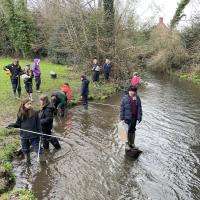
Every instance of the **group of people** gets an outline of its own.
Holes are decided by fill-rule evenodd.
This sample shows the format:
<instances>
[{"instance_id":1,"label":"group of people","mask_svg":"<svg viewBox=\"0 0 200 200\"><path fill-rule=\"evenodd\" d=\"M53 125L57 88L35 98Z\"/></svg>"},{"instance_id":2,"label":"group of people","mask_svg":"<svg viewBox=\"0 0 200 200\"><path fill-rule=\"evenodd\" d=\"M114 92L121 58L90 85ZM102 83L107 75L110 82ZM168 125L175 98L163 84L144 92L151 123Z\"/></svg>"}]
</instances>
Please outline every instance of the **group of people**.
<instances>
[{"instance_id":1,"label":"group of people","mask_svg":"<svg viewBox=\"0 0 200 200\"><path fill-rule=\"evenodd\" d=\"M101 69L100 64L99 66L98 62L96 58L94 58L93 61L92 68L93 74L92 79L94 83L99 82L99 78ZM103 70L105 81L109 81L110 74L111 70L112 67L111 62L108 58L106 58L105 63L103 65Z\"/></svg>"},{"instance_id":2,"label":"group of people","mask_svg":"<svg viewBox=\"0 0 200 200\"><path fill-rule=\"evenodd\" d=\"M41 77L41 72L39 64L40 62L40 60L37 56L36 58L35 56L33 65L31 70L30 64L26 64L24 71L19 64L19 63L18 59L14 59L12 64L10 64L4 67L4 71L5 70L7 75L10 76L14 97L19 98L21 97L21 82L20 78L21 76L24 81L25 89L29 99L32 101L33 100L32 95L33 91L32 82L33 82L32 80L35 76L36 87L36 91L39 92L40 92ZM16 92L18 92L18 96L16 96Z\"/></svg>"},{"instance_id":3,"label":"group of people","mask_svg":"<svg viewBox=\"0 0 200 200\"><path fill-rule=\"evenodd\" d=\"M5 71L10 73L10 77L13 89L13 92L16 97L16 89L18 92L18 96L21 97L20 75L24 81L26 90L29 97L23 101L20 106L17 114L17 118L16 122L8 125L8 128L20 128L20 132L21 144L22 150L28 163L30 163L30 146L32 146L34 151L42 155L42 149L49 149L49 142L53 145L55 149L60 149L61 147L59 142L57 138L51 137L53 125L53 120L55 115L59 114L59 116L63 117L67 107L67 103L73 99L72 93L70 87L68 83L63 84L58 91L52 93L50 99L45 95L40 96L40 111L35 111L32 104L32 80L35 76L36 86L36 91L39 92L41 80L41 73L39 65L40 60L35 57L34 62L32 69L28 63L23 71L19 64L19 60L15 60L12 64L4 67ZM140 97L138 96L137 91L138 87L140 83L140 79L139 74L135 72L131 80L131 85L128 90L128 91L122 98L120 109L120 119L129 125L128 136L127 148L131 149L135 149L135 137L136 125L137 121L141 123L142 117L142 109ZM85 75L81 75L81 99L84 109L88 109L89 81ZM99 81L99 71L96 58L93 62L93 81ZM106 59L104 66L104 71L105 79L109 81L109 76L111 68L110 60ZM42 144L42 148L39 147L40 139ZM45 135L41 135L41 133Z\"/></svg>"},{"instance_id":4,"label":"group of people","mask_svg":"<svg viewBox=\"0 0 200 200\"><path fill-rule=\"evenodd\" d=\"M40 154L40 158L43 160L44 158L43 153L43 149L49 149L49 142L53 145L56 150L61 148L59 141L56 137L51 137L52 133L53 123L54 116L58 114L62 117L64 116L65 110L67 107L67 102L73 99L72 93L70 87L68 83L64 83L60 88L61 89L52 93L50 99L45 95L40 96L40 110L38 111L34 110L31 98L28 98L22 101L17 114L17 118L16 122L8 125L7 128L20 128L21 149L25 157L28 164L30 164L30 145L35 153ZM84 108L87 109L88 107L89 82L83 74L80 78L82 82L81 87L81 99L83 103ZM25 73L21 71L20 70L20 73ZM20 68L18 64L19 70Z\"/></svg>"}]
</instances>

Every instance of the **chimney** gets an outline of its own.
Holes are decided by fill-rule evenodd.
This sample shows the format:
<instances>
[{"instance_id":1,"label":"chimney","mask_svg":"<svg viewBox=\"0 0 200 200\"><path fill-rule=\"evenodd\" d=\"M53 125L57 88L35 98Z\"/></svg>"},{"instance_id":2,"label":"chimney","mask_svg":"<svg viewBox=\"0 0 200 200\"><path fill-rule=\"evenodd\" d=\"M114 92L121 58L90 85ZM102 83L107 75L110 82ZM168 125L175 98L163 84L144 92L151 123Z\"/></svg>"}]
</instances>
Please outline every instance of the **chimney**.
<instances>
[{"instance_id":1,"label":"chimney","mask_svg":"<svg viewBox=\"0 0 200 200\"><path fill-rule=\"evenodd\" d=\"M163 23L163 17L159 17L159 23Z\"/></svg>"}]
</instances>

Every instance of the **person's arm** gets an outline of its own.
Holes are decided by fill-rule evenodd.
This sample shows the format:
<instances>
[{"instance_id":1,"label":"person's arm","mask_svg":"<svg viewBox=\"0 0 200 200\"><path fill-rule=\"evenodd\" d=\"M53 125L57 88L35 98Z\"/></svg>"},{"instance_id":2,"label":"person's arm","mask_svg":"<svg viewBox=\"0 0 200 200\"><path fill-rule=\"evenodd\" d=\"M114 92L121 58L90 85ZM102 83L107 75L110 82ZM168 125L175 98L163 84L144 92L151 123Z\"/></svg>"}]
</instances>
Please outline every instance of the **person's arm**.
<instances>
[{"instance_id":1,"label":"person's arm","mask_svg":"<svg viewBox=\"0 0 200 200\"><path fill-rule=\"evenodd\" d=\"M83 81L81 91L81 96L84 96L86 87L86 85L85 81Z\"/></svg>"},{"instance_id":2,"label":"person's arm","mask_svg":"<svg viewBox=\"0 0 200 200\"><path fill-rule=\"evenodd\" d=\"M17 119L15 123L12 123L7 126L7 128L21 128L21 121L18 116Z\"/></svg>"},{"instance_id":3,"label":"person's arm","mask_svg":"<svg viewBox=\"0 0 200 200\"><path fill-rule=\"evenodd\" d=\"M36 122L37 132L41 133L42 132L41 129L41 125L39 117L39 113L37 111L36 116Z\"/></svg>"},{"instance_id":4,"label":"person's arm","mask_svg":"<svg viewBox=\"0 0 200 200\"><path fill-rule=\"evenodd\" d=\"M18 71L19 75L21 75L25 74L25 73L24 69L23 71L20 65L19 66L19 73Z\"/></svg>"},{"instance_id":5,"label":"person's arm","mask_svg":"<svg viewBox=\"0 0 200 200\"><path fill-rule=\"evenodd\" d=\"M40 119L41 126L43 126L47 125L51 123L53 123L53 115L52 111L48 109L45 113L45 117L46 118Z\"/></svg>"},{"instance_id":6,"label":"person's arm","mask_svg":"<svg viewBox=\"0 0 200 200\"><path fill-rule=\"evenodd\" d=\"M139 124L142 120L142 108L141 101L140 97L137 97L137 99L138 103L137 101L138 107L138 116L139 114L138 119Z\"/></svg>"},{"instance_id":7,"label":"person's arm","mask_svg":"<svg viewBox=\"0 0 200 200\"><path fill-rule=\"evenodd\" d=\"M124 119L125 115L124 117L125 112L124 99L123 97L120 105L120 120L124 120Z\"/></svg>"},{"instance_id":8,"label":"person's arm","mask_svg":"<svg viewBox=\"0 0 200 200\"><path fill-rule=\"evenodd\" d=\"M105 66L106 64L104 62L103 67L103 71L105 71Z\"/></svg>"},{"instance_id":9,"label":"person's arm","mask_svg":"<svg viewBox=\"0 0 200 200\"><path fill-rule=\"evenodd\" d=\"M8 66L4 66L3 69L5 71L10 71L11 69L11 65L6 65Z\"/></svg>"}]
</instances>

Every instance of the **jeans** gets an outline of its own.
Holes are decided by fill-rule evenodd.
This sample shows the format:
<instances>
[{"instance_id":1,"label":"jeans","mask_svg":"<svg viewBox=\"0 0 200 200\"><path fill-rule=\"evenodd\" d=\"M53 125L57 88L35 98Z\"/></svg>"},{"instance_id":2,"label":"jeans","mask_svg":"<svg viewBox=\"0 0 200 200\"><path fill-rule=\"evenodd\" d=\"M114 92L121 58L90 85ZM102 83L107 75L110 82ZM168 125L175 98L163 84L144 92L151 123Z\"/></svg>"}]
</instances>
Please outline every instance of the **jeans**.
<instances>
[{"instance_id":1,"label":"jeans","mask_svg":"<svg viewBox=\"0 0 200 200\"><path fill-rule=\"evenodd\" d=\"M36 88L36 90L40 90L41 79L40 76L35 76Z\"/></svg>"},{"instance_id":2,"label":"jeans","mask_svg":"<svg viewBox=\"0 0 200 200\"><path fill-rule=\"evenodd\" d=\"M32 144L33 150L34 152L38 153L39 147L39 143L40 139L38 136L37 138L25 139L21 138L21 142L22 150L24 154L28 154L30 151L30 147ZM40 152L41 154L41 149Z\"/></svg>"},{"instance_id":3,"label":"jeans","mask_svg":"<svg viewBox=\"0 0 200 200\"><path fill-rule=\"evenodd\" d=\"M45 149L49 149L49 143L51 143L54 147L56 149L60 149L61 147L59 143L58 139L50 136L44 136L42 137L43 147ZM52 135L51 134L51 132L48 133L44 132L44 134Z\"/></svg>"},{"instance_id":4,"label":"jeans","mask_svg":"<svg viewBox=\"0 0 200 200\"><path fill-rule=\"evenodd\" d=\"M125 123L127 123L129 127L128 132L128 142L129 146L135 145L134 144L135 140L135 136L136 126L137 119L134 115L132 118L133 119L127 120L125 120Z\"/></svg>"},{"instance_id":5,"label":"jeans","mask_svg":"<svg viewBox=\"0 0 200 200\"><path fill-rule=\"evenodd\" d=\"M109 79L109 72L104 72L104 77L107 82Z\"/></svg>"},{"instance_id":6,"label":"jeans","mask_svg":"<svg viewBox=\"0 0 200 200\"><path fill-rule=\"evenodd\" d=\"M25 83L25 89L27 93L33 93L32 87L32 83Z\"/></svg>"},{"instance_id":7,"label":"jeans","mask_svg":"<svg viewBox=\"0 0 200 200\"><path fill-rule=\"evenodd\" d=\"M93 81L95 82L99 82L99 71L94 71L93 74Z\"/></svg>"},{"instance_id":8,"label":"jeans","mask_svg":"<svg viewBox=\"0 0 200 200\"><path fill-rule=\"evenodd\" d=\"M89 109L88 108L88 96L83 96L82 99L82 104L85 110Z\"/></svg>"},{"instance_id":9,"label":"jeans","mask_svg":"<svg viewBox=\"0 0 200 200\"><path fill-rule=\"evenodd\" d=\"M18 95L20 98L21 94L21 90L20 79L18 78L14 79L11 79L12 86L14 95L16 95L16 89L18 91Z\"/></svg>"}]
</instances>

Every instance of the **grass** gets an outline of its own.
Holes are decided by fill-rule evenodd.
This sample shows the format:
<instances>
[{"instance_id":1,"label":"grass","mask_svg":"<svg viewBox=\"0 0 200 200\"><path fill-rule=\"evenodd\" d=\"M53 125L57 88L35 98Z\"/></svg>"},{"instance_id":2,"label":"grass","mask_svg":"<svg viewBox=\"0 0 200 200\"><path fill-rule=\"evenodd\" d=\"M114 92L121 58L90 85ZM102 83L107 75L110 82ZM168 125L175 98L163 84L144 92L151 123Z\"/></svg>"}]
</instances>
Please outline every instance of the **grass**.
<instances>
[{"instance_id":1,"label":"grass","mask_svg":"<svg viewBox=\"0 0 200 200\"><path fill-rule=\"evenodd\" d=\"M10 192L6 193L1 196L1 200L6 200L10 199L17 200L36 200L36 199L30 191L25 190L21 189L23 190L14 190Z\"/></svg>"},{"instance_id":2,"label":"grass","mask_svg":"<svg viewBox=\"0 0 200 200\"><path fill-rule=\"evenodd\" d=\"M10 189L11 187L15 182L15 177L13 173L12 166L10 162L11 158L13 157L13 153L20 147L19 142L18 131L14 130L14 131L10 129L11 130L1 128L0 131L0 173L0 194Z\"/></svg>"},{"instance_id":3,"label":"grass","mask_svg":"<svg viewBox=\"0 0 200 200\"><path fill-rule=\"evenodd\" d=\"M0 126L1 126L0 131L0 194L4 192L9 190L11 185L15 182L15 177L12 170L12 166L10 162L14 152L19 148L19 144L18 131L2 128L6 126L10 123L15 121L17 112L20 104L20 100L15 99L12 93L12 89L9 77L4 74L3 68L0 73ZM80 84L81 86L80 75L83 73L79 70L76 70L71 67L67 66L53 64L46 61L41 61L40 65L42 74L42 78L41 89L42 93L49 95L54 91L58 90L63 83L68 82L72 90L72 94L74 98L73 102L71 102L71 106L75 106L78 102L80 97ZM117 89L117 85L113 83L100 84L96 87L91 81L90 86L90 92L89 99L98 99L103 100L115 93ZM35 200L34 196L28 191L24 190L15 190L3 194L1 200L5 200L9 199L14 196L14 199L18 200ZM2 67L11 63L13 59L9 58L0 58L0 66ZM39 110L39 94L34 92L33 95L34 103L34 107ZM26 64L32 64L32 61L28 60L20 60L20 64L23 69ZM57 74L57 79L50 79L50 71L55 71ZM23 81L21 79L22 93L22 98L26 97ZM36 86L34 81L33 80L33 85ZM33 89L35 90L34 86Z\"/></svg>"},{"instance_id":4,"label":"grass","mask_svg":"<svg viewBox=\"0 0 200 200\"><path fill-rule=\"evenodd\" d=\"M72 95L75 97L74 102L72 102L72 105L76 105L79 100L80 96L80 84L81 86L80 75L83 73L79 70L75 69L72 67L61 65L53 64L46 61L41 61L40 65L42 74L42 78L41 89L42 93L49 95L54 91L59 90L60 86L65 82L69 83L72 90ZM3 126L15 120L17 111L20 104L19 100L14 99L11 86L10 79L8 76L6 76L3 70L0 73L0 117L1 115L0 125ZM90 84L90 97L93 99L104 99L106 98L116 91L116 85L112 83L102 84L96 88L92 82ZM2 67L13 62L11 58L0 58L0 66ZM39 103L38 99L40 94L33 92L33 99L35 100L34 105L37 108L39 108ZM20 60L20 64L23 69L27 63L32 65L33 61L29 60ZM57 74L57 79L50 79L50 71L55 71ZM25 98L26 96L23 80L21 80L22 92L22 97ZM35 83L33 80L33 88L35 91Z\"/></svg>"},{"instance_id":5,"label":"grass","mask_svg":"<svg viewBox=\"0 0 200 200\"><path fill-rule=\"evenodd\" d=\"M200 86L200 74L188 73L179 73L177 74L180 79L188 80L194 82L192 83L199 84Z\"/></svg>"}]
</instances>

